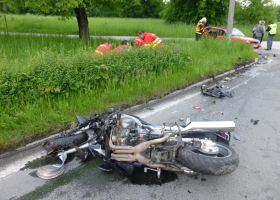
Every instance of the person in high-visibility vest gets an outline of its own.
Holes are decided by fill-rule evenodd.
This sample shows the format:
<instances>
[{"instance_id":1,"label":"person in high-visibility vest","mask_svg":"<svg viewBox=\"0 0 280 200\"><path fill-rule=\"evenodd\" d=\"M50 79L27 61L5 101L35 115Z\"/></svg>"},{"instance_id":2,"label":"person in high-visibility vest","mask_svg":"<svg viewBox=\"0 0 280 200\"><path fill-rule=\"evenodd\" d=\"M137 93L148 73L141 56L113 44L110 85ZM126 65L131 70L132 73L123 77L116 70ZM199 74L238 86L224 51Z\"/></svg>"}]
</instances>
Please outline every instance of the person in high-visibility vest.
<instances>
[{"instance_id":1,"label":"person in high-visibility vest","mask_svg":"<svg viewBox=\"0 0 280 200\"><path fill-rule=\"evenodd\" d=\"M113 50L112 45L113 47L113 43L111 41L107 41L106 43L99 45L96 49L94 53L94 55L99 55L103 56L105 52L112 50Z\"/></svg>"},{"instance_id":2,"label":"person in high-visibility vest","mask_svg":"<svg viewBox=\"0 0 280 200\"><path fill-rule=\"evenodd\" d=\"M195 40L197 40L201 39L203 33L205 32L204 27L207 21L208 20L204 17L197 23L196 30L196 36Z\"/></svg>"},{"instance_id":3,"label":"person in high-visibility vest","mask_svg":"<svg viewBox=\"0 0 280 200\"><path fill-rule=\"evenodd\" d=\"M274 24L273 21L269 21L269 25L267 29L265 30L268 32L267 45L267 49L264 50L271 50L272 46L273 39L276 34L277 26L277 24Z\"/></svg>"},{"instance_id":4,"label":"person in high-visibility vest","mask_svg":"<svg viewBox=\"0 0 280 200\"><path fill-rule=\"evenodd\" d=\"M129 44L130 43L126 40L123 40L121 45L120 45L117 47L116 48L117 51L121 51L126 49Z\"/></svg>"},{"instance_id":5,"label":"person in high-visibility vest","mask_svg":"<svg viewBox=\"0 0 280 200\"><path fill-rule=\"evenodd\" d=\"M135 46L139 46L137 47L143 46L145 42L144 43L144 39L143 41L140 37L138 37L130 43L132 44L130 45Z\"/></svg>"},{"instance_id":6,"label":"person in high-visibility vest","mask_svg":"<svg viewBox=\"0 0 280 200\"><path fill-rule=\"evenodd\" d=\"M154 48L158 46L162 46L163 44L162 40L159 37L152 33L148 33L143 31L139 31L138 35L144 42L145 43L144 46L150 46Z\"/></svg>"}]
</instances>

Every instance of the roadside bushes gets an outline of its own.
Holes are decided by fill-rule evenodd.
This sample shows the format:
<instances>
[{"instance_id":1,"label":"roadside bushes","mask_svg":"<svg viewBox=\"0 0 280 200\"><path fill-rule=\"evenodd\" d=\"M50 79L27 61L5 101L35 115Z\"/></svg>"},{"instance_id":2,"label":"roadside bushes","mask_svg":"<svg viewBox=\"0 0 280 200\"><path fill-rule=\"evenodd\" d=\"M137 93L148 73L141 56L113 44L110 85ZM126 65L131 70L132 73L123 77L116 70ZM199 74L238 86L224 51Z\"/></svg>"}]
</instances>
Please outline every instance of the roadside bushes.
<instances>
[{"instance_id":1,"label":"roadside bushes","mask_svg":"<svg viewBox=\"0 0 280 200\"><path fill-rule=\"evenodd\" d=\"M108 81L114 81L117 87L125 77L136 79L142 78L147 74L152 73L156 75L169 68L171 64L180 66L184 63L188 62L187 52L183 52L178 50L174 51L167 47L155 50L147 48L137 49L131 49L127 52L112 52L102 57L96 56L93 57L92 51L82 48L74 54L68 54L60 53L51 48L46 48L30 59L29 70L25 72L16 73L3 70L0 75L0 101L2 105L10 105L18 101L22 103L33 102L42 96L54 98L60 95L68 95L69 93L102 87L106 87Z\"/></svg>"}]
</instances>

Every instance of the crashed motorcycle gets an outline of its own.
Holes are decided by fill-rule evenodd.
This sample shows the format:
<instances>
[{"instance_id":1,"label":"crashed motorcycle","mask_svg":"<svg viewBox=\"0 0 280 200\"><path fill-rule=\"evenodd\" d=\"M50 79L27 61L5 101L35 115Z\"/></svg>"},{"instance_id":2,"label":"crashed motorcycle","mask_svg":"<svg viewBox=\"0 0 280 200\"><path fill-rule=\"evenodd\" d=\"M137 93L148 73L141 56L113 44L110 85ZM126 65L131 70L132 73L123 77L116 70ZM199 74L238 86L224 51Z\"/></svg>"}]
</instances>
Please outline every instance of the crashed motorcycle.
<instances>
[{"instance_id":1,"label":"crashed motorcycle","mask_svg":"<svg viewBox=\"0 0 280 200\"><path fill-rule=\"evenodd\" d=\"M197 174L214 175L226 175L236 170L239 163L239 158L235 151L229 145L231 135L230 134L235 128L235 123L232 121L214 121L192 122L188 118L185 124L181 125L175 124L169 127L164 123L160 126L150 124L136 116L128 114L122 114L120 110L112 110L99 116L93 116L87 120L77 115L78 127L74 130L60 134L55 138L45 141L43 145L48 153L59 157L62 163L58 165L41 166L37 171L37 175L44 179L48 179L55 178L64 172L64 165L68 154L78 152L82 160L85 160L89 154L102 159L106 162L98 168L107 171L115 169L126 176L130 176L136 168L142 167L144 171L151 170L156 171L159 178L162 170L185 173L189 175Z\"/></svg>"}]
</instances>

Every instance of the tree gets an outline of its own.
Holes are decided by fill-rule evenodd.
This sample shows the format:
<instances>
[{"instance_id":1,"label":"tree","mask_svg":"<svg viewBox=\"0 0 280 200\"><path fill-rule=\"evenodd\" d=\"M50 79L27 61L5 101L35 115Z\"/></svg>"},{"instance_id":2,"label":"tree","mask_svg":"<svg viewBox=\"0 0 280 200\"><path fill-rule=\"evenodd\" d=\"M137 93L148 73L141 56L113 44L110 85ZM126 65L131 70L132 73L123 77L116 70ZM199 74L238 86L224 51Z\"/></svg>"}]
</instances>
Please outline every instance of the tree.
<instances>
[{"instance_id":1,"label":"tree","mask_svg":"<svg viewBox=\"0 0 280 200\"><path fill-rule=\"evenodd\" d=\"M120 17L140 18L158 18L160 13L164 7L164 2L161 0L132 0L130 1L120 0L119 4L118 9L120 13Z\"/></svg>"},{"instance_id":2,"label":"tree","mask_svg":"<svg viewBox=\"0 0 280 200\"><path fill-rule=\"evenodd\" d=\"M60 19L67 19L75 15L77 19L79 31L79 38L83 39L84 41L88 41L89 37L88 18L86 12L86 8L89 7L95 6L95 5L114 6L115 1L105 0L4 0L7 4L10 7L14 10L18 10L18 9L23 7L23 6L28 8L37 14L42 14L46 15L55 13L59 14L62 18Z\"/></svg>"},{"instance_id":3,"label":"tree","mask_svg":"<svg viewBox=\"0 0 280 200\"><path fill-rule=\"evenodd\" d=\"M277 20L279 23L280 19L280 6L277 6L276 8L277 16Z\"/></svg>"},{"instance_id":4,"label":"tree","mask_svg":"<svg viewBox=\"0 0 280 200\"><path fill-rule=\"evenodd\" d=\"M276 20L277 13L275 3L271 0L238 0L240 1L236 1L235 12L235 22L241 24L254 24L258 23L259 20L266 20L264 21Z\"/></svg>"},{"instance_id":5,"label":"tree","mask_svg":"<svg viewBox=\"0 0 280 200\"><path fill-rule=\"evenodd\" d=\"M219 24L224 24L227 20L226 16L228 15L229 0L195 0L197 1L191 0L170 0L166 5L165 9L161 12L161 16L168 22L174 22L179 21L187 23L195 23L200 19L203 17L207 17L207 22L218 25Z\"/></svg>"}]
</instances>

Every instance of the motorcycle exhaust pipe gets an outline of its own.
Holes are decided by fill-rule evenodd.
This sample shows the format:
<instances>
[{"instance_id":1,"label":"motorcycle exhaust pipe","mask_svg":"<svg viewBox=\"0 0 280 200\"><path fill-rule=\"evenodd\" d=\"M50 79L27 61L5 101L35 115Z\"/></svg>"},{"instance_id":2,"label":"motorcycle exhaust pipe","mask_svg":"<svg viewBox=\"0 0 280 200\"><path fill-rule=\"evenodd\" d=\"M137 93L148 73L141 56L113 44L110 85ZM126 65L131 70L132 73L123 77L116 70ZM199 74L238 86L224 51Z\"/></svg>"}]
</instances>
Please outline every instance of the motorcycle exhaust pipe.
<instances>
[{"instance_id":1,"label":"motorcycle exhaust pipe","mask_svg":"<svg viewBox=\"0 0 280 200\"><path fill-rule=\"evenodd\" d=\"M156 163L152 163L149 159L145 158L141 153L145 151L152 145L161 143L167 140L168 138L177 134L177 132L172 132L166 133L164 137L144 142L134 147L130 146L117 146L112 143L112 138L113 130L111 130L110 138L109 141L109 145L111 149L115 152L111 154L111 158L120 161L134 162L137 161L140 163L149 167L156 168L161 168L170 171L174 169L163 164ZM179 169L175 169L174 170L178 171L178 170ZM184 170L179 170L179 171L183 171Z\"/></svg>"}]
</instances>

